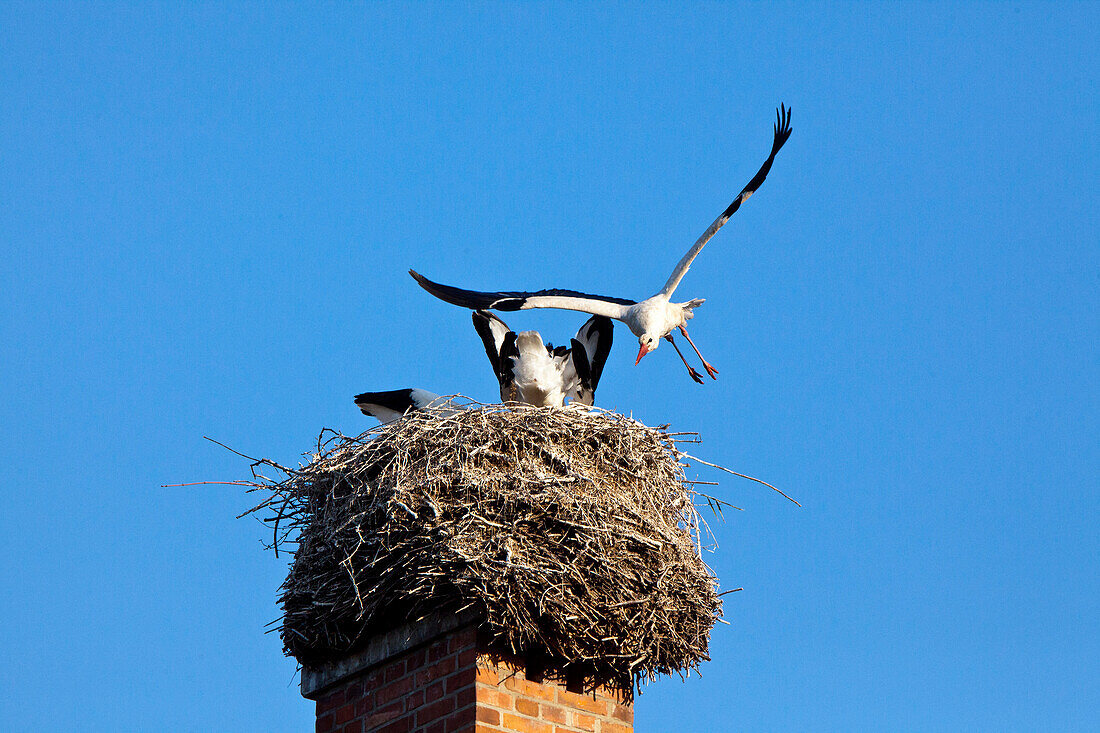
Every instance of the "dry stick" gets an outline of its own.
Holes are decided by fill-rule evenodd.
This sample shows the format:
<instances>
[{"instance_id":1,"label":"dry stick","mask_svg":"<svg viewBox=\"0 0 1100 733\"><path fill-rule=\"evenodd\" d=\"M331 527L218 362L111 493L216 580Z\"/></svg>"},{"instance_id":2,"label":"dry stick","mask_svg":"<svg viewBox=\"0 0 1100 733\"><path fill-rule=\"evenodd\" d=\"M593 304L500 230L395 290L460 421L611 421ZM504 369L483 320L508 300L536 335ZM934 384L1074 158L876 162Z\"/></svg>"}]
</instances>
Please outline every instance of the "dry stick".
<instances>
[{"instance_id":1,"label":"dry stick","mask_svg":"<svg viewBox=\"0 0 1100 733\"><path fill-rule=\"evenodd\" d=\"M716 512L718 516L724 518L720 508L724 505L742 512L744 509L727 501L699 492L694 492L696 496L702 497ZM703 483L717 485L717 482L702 482L684 481L688 484Z\"/></svg>"},{"instance_id":2,"label":"dry stick","mask_svg":"<svg viewBox=\"0 0 1100 733\"><path fill-rule=\"evenodd\" d=\"M292 496L288 494L275 518L273 533L273 548L276 559L278 557L278 533L279 521L283 516L287 506L291 500Z\"/></svg>"},{"instance_id":3,"label":"dry stick","mask_svg":"<svg viewBox=\"0 0 1100 733\"><path fill-rule=\"evenodd\" d=\"M203 438L220 446L231 452L248 460L253 461L255 466L261 463L267 462L267 459L256 459L233 449L218 441L207 436L203 436Z\"/></svg>"},{"instance_id":4,"label":"dry stick","mask_svg":"<svg viewBox=\"0 0 1100 733\"><path fill-rule=\"evenodd\" d=\"M256 483L247 481L200 481L194 482L168 484L159 485L161 488L190 486L201 485L228 485L247 486L254 487Z\"/></svg>"},{"instance_id":5,"label":"dry stick","mask_svg":"<svg viewBox=\"0 0 1100 733\"><path fill-rule=\"evenodd\" d=\"M754 477L736 472L719 465L705 461L682 451L677 451L682 455L687 458L708 466L724 471L733 475L765 485L772 489L800 507L802 506L799 502L795 500L781 490L767 482Z\"/></svg>"}]
</instances>

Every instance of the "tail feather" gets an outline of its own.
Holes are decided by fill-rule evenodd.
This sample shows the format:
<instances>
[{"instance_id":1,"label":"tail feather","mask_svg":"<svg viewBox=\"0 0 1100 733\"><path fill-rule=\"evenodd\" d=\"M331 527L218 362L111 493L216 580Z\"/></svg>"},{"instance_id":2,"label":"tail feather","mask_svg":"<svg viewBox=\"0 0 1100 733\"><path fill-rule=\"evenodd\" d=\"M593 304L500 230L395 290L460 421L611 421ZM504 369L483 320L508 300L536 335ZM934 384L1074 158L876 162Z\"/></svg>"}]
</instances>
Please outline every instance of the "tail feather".
<instances>
[{"instance_id":1,"label":"tail feather","mask_svg":"<svg viewBox=\"0 0 1100 733\"><path fill-rule=\"evenodd\" d=\"M374 417L383 423L388 423L401 418L409 411L422 409L441 399L439 395L417 388L407 388L403 389L363 393L355 396L355 403L365 415Z\"/></svg>"}]
</instances>

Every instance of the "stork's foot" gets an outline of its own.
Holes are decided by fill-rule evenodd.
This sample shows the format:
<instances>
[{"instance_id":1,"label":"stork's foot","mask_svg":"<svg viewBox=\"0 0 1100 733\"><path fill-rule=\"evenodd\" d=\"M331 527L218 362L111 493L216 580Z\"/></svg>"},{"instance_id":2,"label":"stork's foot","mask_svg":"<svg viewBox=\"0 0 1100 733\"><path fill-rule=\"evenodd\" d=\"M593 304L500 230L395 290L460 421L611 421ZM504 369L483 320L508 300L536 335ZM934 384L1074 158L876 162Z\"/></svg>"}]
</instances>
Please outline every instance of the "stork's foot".
<instances>
[{"instance_id":1,"label":"stork's foot","mask_svg":"<svg viewBox=\"0 0 1100 733\"><path fill-rule=\"evenodd\" d=\"M682 325L678 328L702 362L709 376L713 379L717 380L718 370L708 363L699 351L692 340L685 327ZM685 364L687 363L685 359Z\"/></svg>"},{"instance_id":2,"label":"stork's foot","mask_svg":"<svg viewBox=\"0 0 1100 733\"><path fill-rule=\"evenodd\" d=\"M688 362L675 342L671 334L666 334L664 337L674 348L688 370L692 379L699 384L703 384L705 383L702 377Z\"/></svg>"}]
</instances>

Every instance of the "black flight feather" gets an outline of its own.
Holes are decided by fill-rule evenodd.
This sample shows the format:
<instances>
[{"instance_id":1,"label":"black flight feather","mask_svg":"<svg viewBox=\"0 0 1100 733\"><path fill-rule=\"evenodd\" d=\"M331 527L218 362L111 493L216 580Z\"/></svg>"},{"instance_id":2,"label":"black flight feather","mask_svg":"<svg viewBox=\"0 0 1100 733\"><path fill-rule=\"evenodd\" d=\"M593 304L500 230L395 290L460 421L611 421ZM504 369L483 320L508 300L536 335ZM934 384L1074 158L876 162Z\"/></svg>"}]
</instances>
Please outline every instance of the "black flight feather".
<instances>
[{"instance_id":1,"label":"black flight feather","mask_svg":"<svg viewBox=\"0 0 1100 733\"><path fill-rule=\"evenodd\" d=\"M636 304L633 300L588 294L578 291L559 289L550 289L532 292L511 291L501 292L491 292L467 290L434 282L410 269L409 274L426 290L438 298L452 304L476 310L519 311L528 298L543 296L572 297L586 299L595 299L627 306Z\"/></svg>"}]
</instances>

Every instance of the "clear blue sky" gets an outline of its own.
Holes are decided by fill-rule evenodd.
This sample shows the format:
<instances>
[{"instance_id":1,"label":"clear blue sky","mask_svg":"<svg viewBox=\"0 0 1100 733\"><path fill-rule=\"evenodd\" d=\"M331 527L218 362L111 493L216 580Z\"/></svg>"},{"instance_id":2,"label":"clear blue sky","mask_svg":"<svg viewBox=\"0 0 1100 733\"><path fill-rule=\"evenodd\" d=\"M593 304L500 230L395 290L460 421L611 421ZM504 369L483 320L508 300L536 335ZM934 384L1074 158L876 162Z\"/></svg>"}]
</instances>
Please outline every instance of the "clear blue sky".
<instances>
[{"instance_id":1,"label":"clear blue sky","mask_svg":"<svg viewBox=\"0 0 1100 733\"><path fill-rule=\"evenodd\" d=\"M231 487L160 488L170 482L242 478L247 463L202 439L207 434L245 452L293 462L325 426L356 433L369 425L350 400L357 391L413 386L493 399L494 381L466 312L430 298L405 275L407 267L455 284L496 289L568 287L629 297L646 297L767 155L775 105L792 105L794 133L764 186L702 253L677 295L706 298L691 333L722 377L697 387L667 346L634 367L636 341L621 326L597 401L650 423L701 432L700 456L776 483L804 502L800 510L761 486L701 470L720 496L746 509L714 525L720 547L710 559L729 595L702 677L648 686L637 704L638 731L1084 730L1099 710L1098 457L1100 6L1093 4L782 4L474 6L0 4L0 499L0 730L307 731L314 716L275 634L264 635L286 565L261 549L265 526L233 517L255 500ZM509 323L561 341L584 320L573 313L508 314Z\"/></svg>"}]
</instances>

